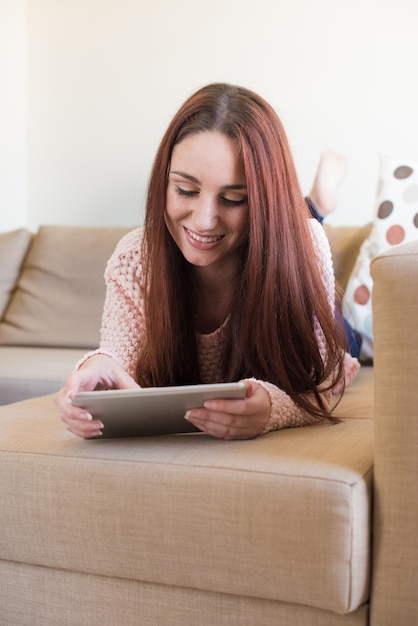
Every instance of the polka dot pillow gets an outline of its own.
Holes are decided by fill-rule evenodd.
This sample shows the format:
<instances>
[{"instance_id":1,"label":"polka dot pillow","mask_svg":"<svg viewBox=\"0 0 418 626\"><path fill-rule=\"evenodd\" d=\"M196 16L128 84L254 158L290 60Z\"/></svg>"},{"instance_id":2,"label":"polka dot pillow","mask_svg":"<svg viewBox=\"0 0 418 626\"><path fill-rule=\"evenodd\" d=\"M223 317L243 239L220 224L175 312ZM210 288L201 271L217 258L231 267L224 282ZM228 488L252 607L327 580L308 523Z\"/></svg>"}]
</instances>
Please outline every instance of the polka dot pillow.
<instances>
[{"instance_id":1,"label":"polka dot pillow","mask_svg":"<svg viewBox=\"0 0 418 626\"><path fill-rule=\"evenodd\" d=\"M381 156L380 163L380 177L377 194L376 205L376 213L371 234L362 245L352 273L349 280L343 301L343 311L344 315L363 337L362 358L372 358L373 352L372 304L371 297L373 283L370 273L370 264L371 260L386 249L418 238L418 165Z\"/></svg>"}]
</instances>

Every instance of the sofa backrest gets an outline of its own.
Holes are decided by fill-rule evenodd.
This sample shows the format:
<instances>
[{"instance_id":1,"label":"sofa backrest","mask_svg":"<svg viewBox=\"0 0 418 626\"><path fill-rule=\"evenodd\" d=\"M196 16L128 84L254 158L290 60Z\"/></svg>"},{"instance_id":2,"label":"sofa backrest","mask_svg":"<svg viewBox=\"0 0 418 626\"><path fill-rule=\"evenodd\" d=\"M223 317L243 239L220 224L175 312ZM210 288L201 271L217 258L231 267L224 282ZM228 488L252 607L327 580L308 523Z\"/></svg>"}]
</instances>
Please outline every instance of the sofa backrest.
<instances>
[{"instance_id":1,"label":"sofa backrest","mask_svg":"<svg viewBox=\"0 0 418 626\"><path fill-rule=\"evenodd\" d=\"M23 262L31 241L31 233L26 229L22 228L14 231L0 233L0 321L5 311L13 291L16 285Z\"/></svg>"},{"instance_id":2,"label":"sofa backrest","mask_svg":"<svg viewBox=\"0 0 418 626\"><path fill-rule=\"evenodd\" d=\"M37 234L32 236L26 229L0 234L0 345L59 347L90 349L99 346L100 326L105 294L104 272L107 261L121 237L134 228L121 227L41 226ZM334 226L326 224L325 229L331 245L337 282L340 288L344 290L358 255L361 244L370 231L371 225L359 226Z\"/></svg>"},{"instance_id":3,"label":"sofa backrest","mask_svg":"<svg viewBox=\"0 0 418 626\"><path fill-rule=\"evenodd\" d=\"M362 243L371 232L372 224L369 223L363 226L336 226L325 224L325 231L329 240L333 257L334 269L337 285L343 294L347 286L348 280L354 268Z\"/></svg>"},{"instance_id":4,"label":"sofa backrest","mask_svg":"<svg viewBox=\"0 0 418 626\"><path fill-rule=\"evenodd\" d=\"M0 345L87 348L96 348L99 342L101 318L105 294L104 272L107 261L120 238L132 228L114 227L98 227L42 226L34 237L22 265L17 284L0 323Z\"/></svg>"}]
</instances>

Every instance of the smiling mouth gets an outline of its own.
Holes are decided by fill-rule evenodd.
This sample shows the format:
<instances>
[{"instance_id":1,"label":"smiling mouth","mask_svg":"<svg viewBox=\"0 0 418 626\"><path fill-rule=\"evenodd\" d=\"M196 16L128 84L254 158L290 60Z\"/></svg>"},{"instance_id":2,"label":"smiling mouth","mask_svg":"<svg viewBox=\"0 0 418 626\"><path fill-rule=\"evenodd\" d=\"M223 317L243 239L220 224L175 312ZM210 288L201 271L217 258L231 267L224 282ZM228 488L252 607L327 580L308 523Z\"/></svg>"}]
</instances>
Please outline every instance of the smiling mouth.
<instances>
[{"instance_id":1,"label":"smiling mouth","mask_svg":"<svg viewBox=\"0 0 418 626\"><path fill-rule=\"evenodd\" d=\"M225 235L214 236L210 237L206 236L200 236L186 228L185 229L186 231L191 238L198 242L203 243L214 243L221 240L224 236Z\"/></svg>"}]
</instances>

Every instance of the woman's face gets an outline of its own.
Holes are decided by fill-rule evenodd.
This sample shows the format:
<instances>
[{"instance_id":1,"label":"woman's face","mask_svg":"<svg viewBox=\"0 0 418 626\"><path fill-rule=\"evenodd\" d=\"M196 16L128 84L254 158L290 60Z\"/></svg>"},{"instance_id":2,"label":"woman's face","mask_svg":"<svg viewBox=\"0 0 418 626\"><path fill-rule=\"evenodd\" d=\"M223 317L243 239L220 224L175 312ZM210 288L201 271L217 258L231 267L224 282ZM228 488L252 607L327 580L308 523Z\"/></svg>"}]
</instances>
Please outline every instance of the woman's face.
<instances>
[{"instance_id":1,"label":"woman's face","mask_svg":"<svg viewBox=\"0 0 418 626\"><path fill-rule=\"evenodd\" d=\"M216 131L189 135L174 147L171 160L167 193L167 205L165 219L168 230L187 261L197 267L211 267L223 270L235 268L240 248L245 240L248 232L248 203L246 183L233 140Z\"/></svg>"}]
</instances>

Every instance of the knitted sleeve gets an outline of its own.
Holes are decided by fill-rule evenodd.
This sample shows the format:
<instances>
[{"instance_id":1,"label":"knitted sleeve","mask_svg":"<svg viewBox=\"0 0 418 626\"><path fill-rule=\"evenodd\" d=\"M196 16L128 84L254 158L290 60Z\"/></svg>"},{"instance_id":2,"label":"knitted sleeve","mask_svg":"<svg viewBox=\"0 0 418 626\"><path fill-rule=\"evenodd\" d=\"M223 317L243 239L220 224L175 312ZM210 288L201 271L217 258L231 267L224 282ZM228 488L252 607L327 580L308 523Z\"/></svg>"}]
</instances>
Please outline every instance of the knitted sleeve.
<instances>
[{"instance_id":1,"label":"knitted sleeve","mask_svg":"<svg viewBox=\"0 0 418 626\"><path fill-rule=\"evenodd\" d=\"M324 285L327 291L329 303L333 312L335 311L335 278L333 269L332 256L328 239L323 228L318 221L314 219L309 221L311 229L315 251L321 268ZM333 394L340 394L344 388L349 386L355 379L360 368L360 364L357 358L345 351L344 356L343 370L344 376L340 381L332 390ZM315 322L315 329L322 356L325 354L325 342L323 333L316 319Z\"/></svg>"},{"instance_id":2,"label":"knitted sleeve","mask_svg":"<svg viewBox=\"0 0 418 626\"><path fill-rule=\"evenodd\" d=\"M105 271L106 293L101 326L101 339L99 349L86 354L75 368L79 368L88 358L97 354L103 354L115 359L133 378L135 374L135 368L139 352L140 342L144 332L143 298L141 292L141 259L142 229L140 228L127 234L120 240L108 262Z\"/></svg>"},{"instance_id":3,"label":"knitted sleeve","mask_svg":"<svg viewBox=\"0 0 418 626\"><path fill-rule=\"evenodd\" d=\"M105 278L107 287L101 327L101 334L100 351L111 353L130 375L134 377L141 339L144 333L143 299L141 295L141 259L142 229L137 229L124 236L117 246L106 267Z\"/></svg>"}]
</instances>

